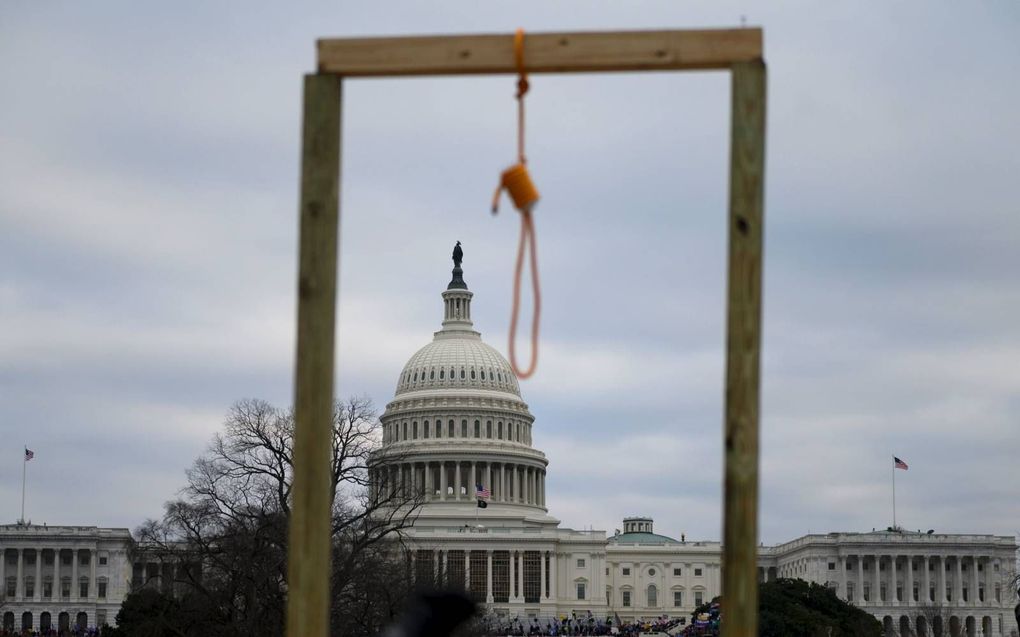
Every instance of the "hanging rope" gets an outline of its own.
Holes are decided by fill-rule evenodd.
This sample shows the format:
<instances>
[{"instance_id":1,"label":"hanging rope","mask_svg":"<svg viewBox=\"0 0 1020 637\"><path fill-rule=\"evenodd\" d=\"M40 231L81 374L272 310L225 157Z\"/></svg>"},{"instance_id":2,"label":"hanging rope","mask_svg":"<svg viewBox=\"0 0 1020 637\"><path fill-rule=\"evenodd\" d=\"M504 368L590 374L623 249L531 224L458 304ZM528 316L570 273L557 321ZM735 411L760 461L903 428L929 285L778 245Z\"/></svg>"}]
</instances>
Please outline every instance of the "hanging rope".
<instances>
[{"instance_id":1,"label":"hanging rope","mask_svg":"<svg viewBox=\"0 0 1020 637\"><path fill-rule=\"evenodd\" d=\"M525 143L525 116L524 99L529 87L524 61L524 31L518 28L514 40L514 55L518 76L516 99L518 103L518 162L503 172L492 201L492 213L496 215L502 190L506 189L515 207L521 215L521 230L515 266L513 290L513 302L510 326L508 351L512 370L521 379L527 379L535 372L538 358L538 338L541 303L534 224L531 213L539 198L539 194L531 179L526 166ZM520 306L520 292L525 250L530 246L530 264L533 294L533 311L531 331L531 361L527 369L521 369L517 362L515 347L517 325Z\"/></svg>"}]
</instances>

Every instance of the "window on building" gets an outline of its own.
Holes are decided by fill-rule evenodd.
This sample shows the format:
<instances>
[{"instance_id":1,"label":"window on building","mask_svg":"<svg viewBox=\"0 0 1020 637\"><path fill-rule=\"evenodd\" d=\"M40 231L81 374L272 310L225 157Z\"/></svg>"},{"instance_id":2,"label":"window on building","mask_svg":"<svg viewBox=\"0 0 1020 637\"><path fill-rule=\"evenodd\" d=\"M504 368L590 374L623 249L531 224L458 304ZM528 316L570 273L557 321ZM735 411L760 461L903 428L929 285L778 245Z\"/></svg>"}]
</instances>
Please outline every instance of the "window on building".
<instances>
[{"instance_id":1,"label":"window on building","mask_svg":"<svg viewBox=\"0 0 1020 637\"><path fill-rule=\"evenodd\" d=\"M695 597L694 602L696 607L703 604L703 591L695 591L694 595Z\"/></svg>"},{"instance_id":2,"label":"window on building","mask_svg":"<svg viewBox=\"0 0 1020 637\"><path fill-rule=\"evenodd\" d=\"M897 585L896 590L896 601L903 601L903 593L902 586Z\"/></svg>"},{"instance_id":3,"label":"window on building","mask_svg":"<svg viewBox=\"0 0 1020 637\"><path fill-rule=\"evenodd\" d=\"M87 580L79 582L79 597L86 598L88 597L89 586Z\"/></svg>"},{"instance_id":4,"label":"window on building","mask_svg":"<svg viewBox=\"0 0 1020 637\"><path fill-rule=\"evenodd\" d=\"M977 565L977 570L980 572L984 571L983 570L983 563L980 563L980 561Z\"/></svg>"},{"instance_id":5,"label":"window on building","mask_svg":"<svg viewBox=\"0 0 1020 637\"><path fill-rule=\"evenodd\" d=\"M952 587L948 585L947 584L946 591L946 601L952 602Z\"/></svg>"},{"instance_id":6,"label":"window on building","mask_svg":"<svg viewBox=\"0 0 1020 637\"><path fill-rule=\"evenodd\" d=\"M90 564L90 553L79 553L79 565L86 566Z\"/></svg>"},{"instance_id":7,"label":"window on building","mask_svg":"<svg viewBox=\"0 0 1020 637\"><path fill-rule=\"evenodd\" d=\"M584 568L585 566L585 559L581 558L580 558L576 560L577 569L578 568Z\"/></svg>"},{"instance_id":8,"label":"window on building","mask_svg":"<svg viewBox=\"0 0 1020 637\"><path fill-rule=\"evenodd\" d=\"M919 584L915 582L913 585L912 596L913 601L917 602L918 600L919 602Z\"/></svg>"},{"instance_id":9,"label":"window on building","mask_svg":"<svg viewBox=\"0 0 1020 637\"><path fill-rule=\"evenodd\" d=\"M849 571L853 570L853 565L848 559L845 564L845 570Z\"/></svg>"},{"instance_id":10,"label":"window on building","mask_svg":"<svg viewBox=\"0 0 1020 637\"><path fill-rule=\"evenodd\" d=\"M404 421L402 428L402 435L401 439L406 441L408 438L408 423Z\"/></svg>"},{"instance_id":11,"label":"window on building","mask_svg":"<svg viewBox=\"0 0 1020 637\"><path fill-rule=\"evenodd\" d=\"M673 591L673 603L674 607L682 607L683 603L683 591L676 590L678 591Z\"/></svg>"},{"instance_id":12,"label":"window on building","mask_svg":"<svg viewBox=\"0 0 1020 637\"><path fill-rule=\"evenodd\" d=\"M979 586L978 591L978 601L983 602L985 601L985 590L983 586Z\"/></svg>"},{"instance_id":13,"label":"window on building","mask_svg":"<svg viewBox=\"0 0 1020 637\"><path fill-rule=\"evenodd\" d=\"M24 579L24 597L29 598L34 597L35 591L35 586L34 579L29 577Z\"/></svg>"},{"instance_id":14,"label":"window on building","mask_svg":"<svg viewBox=\"0 0 1020 637\"><path fill-rule=\"evenodd\" d=\"M881 601L886 601L887 597L887 587L885 583L880 584L879 599Z\"/></svg>"},{"instance_id":15,"label":"window on building","mask_svg":"<svg viewBox=\"0 0 1020 637\"><path fill-rule=\"evenodd\" d=\"M631 591L622 591L622 605L625 607L631 607Z\"/></svg>"},{"instance_id":16,"label":"window on building","mask_svg":"<svg viewBox=\"0 0 1020 637\"><path fill-rule=\"evenodd\" d=\"M673 575L674 577L678 577L682 576L682 569L680 568L673 568Z\"/></svg>"},{"instance_id":17,"label":"window on building","mask_svg":"<svg viewBox=\"0 0 1020 637\"><path fill-rule=\"evenodd\" d=\"M52 598L53 589L53 585L52 581L44 581L43 586L43 597L48 599Z\"/></svg>"},{"instance_id":18,"label":"window on building","mask_svg":"<svg viewBox=\"0 0 1020 637\"><path fill-rule=\"evenodd\" d=\"M868 563L864 563L863 565L862 563L862 570L864 571L868 571L869 569L869 565Z\"/></svg>"},{"instance_id":19,"label":"window on building","mask_svg":"<svg viewBox=\"0 0 1020 637\"><path fill-rule=\"evenodd\" d=\"M934 602L935 600L935 593L936 589L933 585L929 590L929 601Z\"/></svg>"},{"instance_id":20,"label":"window on building","mask_svg":"<svg viewBox=\"0 0 1020 637\"><path fill-rule=\"evenodd\" d=\"M650 568L648 572L648 575L651 576L655 576L656 572L654 568Z\"/></svg>"},{"instance_id":21,"label":"window on building","mask_svg":"<svg viewBox=\"0 0 1020 637\"><path fill-rule=\"evenodd\" d=\"M862 587L862 596L864 601L867 602L871 601L871 592L869 583L864 583Z\"/></svg>"},{"instance_id":22,"label":"window on building","mask_svg":"<svg viewBox=\"0 0 1020 637\"><path fill-rule=\"evenodd\" d=\"M996 602L1000 602L1001 604L1001 589L1000 585L996 584L994 591L995 599Z\"/></svg>"},{"instance_id":23,"label":"window on building","mask_svg":"<svg viewBox=\"0 0 1020 637\"><path fill-rule=\"evenodd\" d=\"M502 422L498 422L497 435L498 439L503 439L503 424Z\"/></svg>"},{"instance_id":24,"label":"window on building","mask_svg":"<svg viewBox=\"0 0 1020 637\"><path fill-rule=\"evenodd\" d=\"M631 569L628 567L623 567L622 570L622 575L625 576L629 576L630 574Z\"/></svg>"},{"instance_id":25,"label":"window on building","mask_svg":"<svg viewBox=\"0 0 1020 637\"><path fill-rule=\"evenodd\" d=\"M655 607L658 605L657 598L657 587L654 585L649 585L647 589L647 607Z\"/></svg>"},{"instance_id":26,"label":"window on building","mask_svg":"<svg viewBox=\"0 0 1020 637\"><path fill-rule=\"evenodd\" d=\"M97 583L98 598L106 598L107 586L106 582L101 581Z\"/></svg>"},{"instance_id":27,"label":"window on building","mask_svg":"<svg viewBox=\"0 0 1020 637\"><path fill-rule=\"evenodd\" d=\"M586 584L582 582L578 582L576 585L576 592L578 600L582 600L586 599Z\"/></svg>"},{"instance_id":28,"label":"window on building","mask_svg":"<svg viewBox=\"0 0 1020 637\"><path fill-rule=\"evenodd\" d=\"M462 420L461 427L461 438L468 438L468 420ZM451 437L453 437L452 426L452 420L451 423Z\"/></svg>"},{"instance_id":29,"label":"window on building","mask_svg":"<svg viewBox=\"0 0 1020 637\"><path fill-rule=\"evenodd\" d=\"M694 576L697 577L701 577L702 575L702 569L700 568L695 568L694 571Z\"/></svg>"},{"instance_id":30,"label":"window on building","mask_svg":"<svg viewBox=\"0 0 1020 637\"><path fill-rule=\"evenodd\" d=\"M5 596L8 598L14 598L16 591L16 577L6 577Z\"/></svg>"},{"instance_id":31,"label":"window on building","mask_svg":"<svg viewBox=\"0 0 1020 637\"><path fill-rule=\"evenodd\" d=\"M836 564L835 562L828 562L828 570L833 571L835 570Z\"/></svg>"},{"instance_id":32,"label":"window on building","mask_svg":"<svg viewBox=\"0 0 1020 637\"><path fill-rule=\"evenodd\" d=\"M480 421L476 420L475 420L474 423L474 437L476 438L481 438Z\"/></svg>"},{"instance_id":33,"label":"window on building","mask_svg":"<svg viewBox=\"0 0 1020 637\"><path fill-rule=\"evenodd\" d=\"M847 582L847 588L846 593L847 601L852 603L854 600L854 582Z\"/></svg>"},{"instance_id":34,"label":"window on building","mask_svg":"<svg viewBox=\"0 0 1020 637\"><path fill-rule=\"evenodd\" d=\"M61 581L61 598L69 598L71 589L71 583L69 579L66 579Z\"/></svg>"},{"instance_id":35,"label":"window on building","mask_svg":"<svg viewBox=\"0 0 1020 637\"><path fill-rule=\"evenodd\" d=\"M44 554L43 559L43 563L48 566L53 564L53 556L52 552L49 554Z\"/></svg>"},{"instance_id":36,"label":"window on building","mask_svg":"<svg viewBox=\"0 0 1020 637\"><path fill-rule=\"evenodd\" d=\"M430 425L429 421L424 421L423 424L423 438L427 440L430 436Z\"/></svg>"},{"instance_id":37,"label":"window on building","mask_svg":"<svg viewBox=\"0 0 1020 637\"><path fill-rule=\"evenodd\" d=\"M969 600L969 592L967 587L963 587L962 590L962 600L965 602Z\"/></svg>"},{"instance_id":38,"label":"window on building","mask_svg":"<svg viewBox=\"0 0 1020 637\"><path fill-rule=\"evenodd\" d=\"M418 440L418 424L415 420L413 423L412 421L412 439Z\"/></svg>"},{"instance_id":39,"label":"window on building","mask_svg":"<svg viewBox=\"0 0 1020 637\"><path fill-rule=\"evenodd\" d=\"M96 626L102 626L107 623L107 615L106 610L102 609L98 609L96 612Z\"/></svg>"}]
</instances>

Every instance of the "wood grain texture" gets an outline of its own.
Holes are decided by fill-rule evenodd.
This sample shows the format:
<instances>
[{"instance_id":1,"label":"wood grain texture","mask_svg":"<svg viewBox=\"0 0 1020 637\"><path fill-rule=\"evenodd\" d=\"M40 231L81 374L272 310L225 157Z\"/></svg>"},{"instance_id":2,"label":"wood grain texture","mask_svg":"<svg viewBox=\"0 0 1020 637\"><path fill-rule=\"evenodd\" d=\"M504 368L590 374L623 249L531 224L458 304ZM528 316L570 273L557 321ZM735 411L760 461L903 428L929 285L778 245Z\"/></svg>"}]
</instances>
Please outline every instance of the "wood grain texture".
<instances>
[{"instance_id":1,"label":"wood grain texture","mask_svg":"<svg viewBox=\"0 0 1020 637\"><path fill-rule=\"evenodd\" d=\"M765 129L766 75L764 61L735 63L732 70L732 89L727 334L727 354L724 441L725 456L724 501L723 593L726 620L722 623L723 637L752 637L758 635L757 530L758 496L761 313Z\"/></svg>"},{"instance_id":2,"label":"wood grain texture","mask_svg":"<svg viewBox=\"0 0 1020 637\"><path fill-rule=\"evenodd\" d=\"M762 57L762 30L755 28L736 29L558 33L525 34L524 58L528 73L703 70L728 68L735 63ZM429 36L332 39L320 39L317 44L319 72L353 77L516 73L513 51L513 34L501 35Z\"/></svg>"},{"instance_id":3,"label":"wood grain texture","mask_svg":"<svg viewBox=\"0 0 1020 637\"><path fill-rule=\"evenodd\" d=\"M332 413L334 398L334 352L338 253L340 146L340 79L332 75L306 75L304 85L304 108L301 174L297 332L294 397L295 421L293 496L289 535L287 633L291 637L327 637L329 628L329 590L331 559L331 459Z\"/></svg>"}]
</instances>

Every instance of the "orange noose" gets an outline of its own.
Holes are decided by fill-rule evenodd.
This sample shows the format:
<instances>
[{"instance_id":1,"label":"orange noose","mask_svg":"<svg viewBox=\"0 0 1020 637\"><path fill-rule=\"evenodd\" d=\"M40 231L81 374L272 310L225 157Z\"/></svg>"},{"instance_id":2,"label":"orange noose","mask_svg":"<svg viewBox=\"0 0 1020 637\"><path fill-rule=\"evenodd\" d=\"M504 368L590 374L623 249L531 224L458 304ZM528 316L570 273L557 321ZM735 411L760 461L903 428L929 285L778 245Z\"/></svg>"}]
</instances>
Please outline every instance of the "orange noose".
<instances>
[{"instance_id":1,"label":"orange noose","mask_svg":"<svg viewBox=\"0 0 1020 637\"><path fill-rule=\"evenodd\" d=\"M503 171L493 198L492 213L497 214L501 190L506 189L514 205L521 215L521 230L515 267L513 291L513 303L510 327L508 352L512 369L520 379L527 379L535 372L538 358L538 338L541 304L534 225L531 212L539 199L539 194L531 179L526 166L525 145L525 119L524 96L530 90L524 63L524 31L518 28L514 40L514 54L518 77L516 98L518 102L518 163ZM526 370L522 370L517 363L515 348L516 333L520 302L520 287L525 251L530 243L530 264L533 293L533 311L531 335L531 362Z\"/></svg>"}]
</instances>

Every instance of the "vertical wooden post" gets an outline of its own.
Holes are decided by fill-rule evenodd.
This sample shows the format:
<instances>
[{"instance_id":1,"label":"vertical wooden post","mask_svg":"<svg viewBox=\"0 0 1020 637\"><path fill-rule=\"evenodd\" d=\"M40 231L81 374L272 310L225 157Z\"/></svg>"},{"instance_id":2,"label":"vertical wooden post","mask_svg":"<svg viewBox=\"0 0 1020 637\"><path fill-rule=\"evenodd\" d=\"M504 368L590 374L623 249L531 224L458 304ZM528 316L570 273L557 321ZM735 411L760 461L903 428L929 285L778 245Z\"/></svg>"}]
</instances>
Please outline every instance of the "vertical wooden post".
<instances>
[{"instance_id":1,"label":"vertical wooden post","mask_svg":"<svg viewBox=\"0 0 1020 637\"><path fill-rule=\"evenodd\" d=\"M724 434L725 459L723 581L724 620L722 624L723 637L755 637L758 633L757 535L762 254L766 71L764 61L736 62L732 67L732 91L727 338L726 394Z\"/></svg>"},{"instance_id":2,"label":"vertical wooden post","mask_svg":"<svg viewBox=\"0 0 1020 637\"><path fill-rule=\"evenodd\" d=\"M294 396L295 435L293 457L293 498L289 532L287 634L291 637L327 637L329 628L329 590L331 566L331 492L330 480L332 416L334 397L334 350L336 303L337 251L339 216L340 124L340 77L333 75L305 75L301 174L297 338Z\"/></svg>"}]
</instances>

